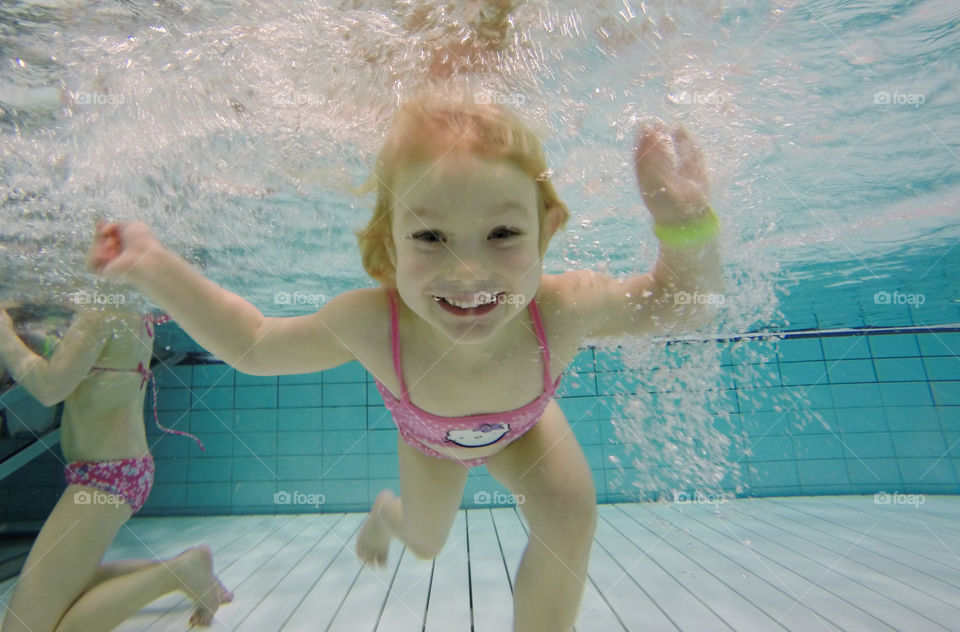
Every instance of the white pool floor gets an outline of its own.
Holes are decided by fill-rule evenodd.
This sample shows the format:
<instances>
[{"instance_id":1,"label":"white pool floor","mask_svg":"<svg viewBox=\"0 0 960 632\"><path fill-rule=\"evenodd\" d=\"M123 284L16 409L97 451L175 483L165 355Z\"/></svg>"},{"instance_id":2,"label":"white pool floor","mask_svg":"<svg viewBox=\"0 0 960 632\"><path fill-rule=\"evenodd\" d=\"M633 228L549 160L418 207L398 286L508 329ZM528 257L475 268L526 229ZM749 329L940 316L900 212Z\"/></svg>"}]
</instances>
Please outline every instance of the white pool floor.
<instances>
[{"instance_id":1,"label":"white pool floor","mask_svg":"<svg viewBox=\"0 0 960 632\"><path fill-rule=\"evenodd\" d=\"M631 504L601 505L588 582L576 628L578 632L637 630L795 630L804 632L826 630L960 630L960 496L925 496L922 503L876 503L873 496L820 496L739 500L723 504ZM445 549L434 562L419 561L394 542L388 568L375 571L363 568L352 551L363 514L325 514L183 518L135 518L118 534L107 559L171 557L189 546L205 542L213 548L218 576L237 594L233 603L221 607L212 630L265 631L453 631L508 632L511 628L511 582L526 542L526 527L515 509L461 510ZM117 630L186 630L191 606L181 595L169 595L152 603ZM8 600L12 580L0 585L1 602Z\"/></svg>"}]
</instances>

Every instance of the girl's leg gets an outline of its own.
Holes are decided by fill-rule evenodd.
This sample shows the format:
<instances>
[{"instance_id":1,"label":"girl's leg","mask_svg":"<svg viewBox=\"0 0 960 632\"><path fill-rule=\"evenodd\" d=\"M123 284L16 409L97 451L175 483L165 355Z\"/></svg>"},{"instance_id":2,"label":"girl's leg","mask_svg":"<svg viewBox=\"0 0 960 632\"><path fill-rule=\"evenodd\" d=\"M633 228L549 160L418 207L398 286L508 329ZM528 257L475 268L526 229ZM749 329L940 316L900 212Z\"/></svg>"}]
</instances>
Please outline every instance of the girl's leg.
<instances>
[{"instance_id":1,"label":"girl's leg","mask_svg":"<svg viewBox=\"0 0 960 632\"><path fill-rule=\"evenodd\" d=\"M543 417L529 432L487 461L488 470L514 494L530 529L530 538L514 582L514 632L567 631L574 625L585 584L596 523L596 494L591 474L582 450L557 403L552 401Z\"/></svg>"},{"instance_id":2,"label":"girl's leg","mask_svg":"<svg viewBox=\"0 0 960 632\"><path fill-rule=\"evenodd\" d=\"M24 565L8 605L3 627L3 632L52 632L64 614L95 577L100 561L119 529L130 516L130 507L124 503L117 505L78 504L74 502L74 494L81 491L88 493L89 489L76 485L68 485L37 537Z\"/></svg>"},{"instance_id":3,"label":"girl's leg","mask_svg":"<svg viewBox=\"0 0 960 632\"><path fill-rule=\"evenodd\" d=\"M197 603L197 607L190 620L191 624L210 625L220 603L231 600L233 596L222 587L213 572L212 556L209 547L202 545L186 550L177 557L164 561L152 561L140 560L117 563L99 574L95 583L70 607L55 632L78 632L94 629L111 630L152 601L170 592L181 591Z\"/></svg>"},{"instance_id":4,"label":"girl's leg","mask_svg":"<svg viewBox=\"0 0 960 632\"><path fill-rule=\"evenodd\" d=\"M213 577L208 547L196 547L165 563L139 561L117 562L101 567L100 562L116 533L130 515L130 506L74 504L74 492L90 490L78 485L69 485L38 536L25 564L9 604L3 628L4 632L62 632L66 630L109 630L150 602L173 590L182 590L199 603L194 618L197 622L209 621L221 600L226 601L231 597ZM177 580L174 585L169 580L171 574Z\"/></svg>"},{"instance_id":5,"label":"girl's leg","mask_svg":"<svg viewBox=\"0 0 960 632\"><path fill-rule=\"evenodd\" d=\"M461 502L468 471L459 462L429 456L407 445L403 440L398 439L398 448L401 497L397 497L387 489L380 493L358 536L357 553L362 561L368 564L386 565L390 538L397 538L420 559L431 559L437 555L445 543Z\"/></svg>"},{"instance_id":6,"label":"girl's leg","mask_svg":"<svg viewBox=\"0 0 960 632\"><path fill-rule=\"evenodd\" d=\"M160 564L168 564L173 560L131 559L129 560L120 560L104 564L99 567L94 578L84 591L88 592L106 580L136 572L140 570ZM215 577L221 604L230 602L233 598L233 593L225 588L219 580Z\"/></svg>"}]
</instances>

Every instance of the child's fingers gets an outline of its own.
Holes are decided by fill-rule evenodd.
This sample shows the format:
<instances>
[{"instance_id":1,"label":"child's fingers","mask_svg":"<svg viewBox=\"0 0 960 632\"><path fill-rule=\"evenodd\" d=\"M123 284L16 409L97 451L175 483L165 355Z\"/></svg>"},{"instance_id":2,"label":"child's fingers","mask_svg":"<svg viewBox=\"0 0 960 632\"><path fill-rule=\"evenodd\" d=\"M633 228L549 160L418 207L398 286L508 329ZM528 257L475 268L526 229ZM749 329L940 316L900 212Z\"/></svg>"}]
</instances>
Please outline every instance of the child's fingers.
<instances>
[{"instance_id":1,"label":"child's fingers","mask_svg":"<svg viewBox=\"0 0 960 632\"><path fill-rule=\"evenodd\" d=\"M97 244L110 237L116 235L119 229L123 225L116 223L109 223L103 220L98 220L96 224L94 239L94 244Z\"/></svg>"},{"instance_id":2,"label":"child's fingers","mask_svg":"<svg viewBox=\"0 0 960 632\"><path fill-rule=\"evenodd\" d=\"M100 266L98 253L96 251L96 244L93 244L87 254L86 263L88 269L94 272L98 272Z\"/></svg>"},{"instance_id":3,"label":"child's fingers","mask_svg":"<svg viewBox=\"0 0 960 632\"><path fill-rule=\"evenodd\" d=\"M103 246L97 241L94 242L89 249L86 262L88 269L99 273L104 263Z\"/></svg>"},{"instance_id":4,"label":"child's fingers","mask_svg":"<svg viewBox=\"0 0 960 632\"><path fill-rule=\"evenodd\" d=\"M666 149L663 142L665 140L667 131L665 124L658 119L650 123L645 123L638 133L634 158L636 163L642 163L654 161L661 159L666 155Z\"/></svg>"},{"instance_id":5,"label":"child's fingers","mask_svg":"<svg viewBox=\"0 0 960 632\"><path fill-rule=\"evenodd\" d=\"M120 252L121 243L120 232L122 224L109 224L101 219L97 224L93 243L88 253L87 262L88 268L96 272L102 272L106 264Z\"/></svg>"},{"instance_id":6,"label":"child's fingers","mask_svg":"<svg viewBox=\"0 0 960 632\"><path fill-rule=\"evenodd\" d=\"M681 174L697 182L704 182L706 178L706 170L703 155L700 149L682 126L678 125L672 132L673 143L677 156L678 169Z\"/></svg>"},{"instance_id":7,"label":"child's fingers","mask_svg":"<svg viewBox=\"0 0 960 632\"><path fill-rule=\"evenodd\" d=\"M639 133L634 157L637 179L642 191L648 192L652 189L662 187L665 176L674 168L673 152L669 146L665 126L661 123L653 125L645 125Z\"/></svg>"}]
</instances>

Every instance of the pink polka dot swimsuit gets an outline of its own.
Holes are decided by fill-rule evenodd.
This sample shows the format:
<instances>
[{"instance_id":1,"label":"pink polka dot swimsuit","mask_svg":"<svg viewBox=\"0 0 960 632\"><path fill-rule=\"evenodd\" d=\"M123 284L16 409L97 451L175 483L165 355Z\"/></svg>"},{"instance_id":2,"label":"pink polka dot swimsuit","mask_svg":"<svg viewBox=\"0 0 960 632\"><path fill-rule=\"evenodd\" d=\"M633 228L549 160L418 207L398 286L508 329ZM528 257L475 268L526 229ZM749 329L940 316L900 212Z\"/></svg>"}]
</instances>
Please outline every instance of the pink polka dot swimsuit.
<instances>
[{"instance_id":1,"label":"pink polka dot swimsuit","mask_svg":"<svg viewBox=\"0 0 960 632\"><path fill-rule=\"evenodd\" d=\"M430 456L441 458L454 458L433 449L425 444L444 445L455 447L481 447L499 443L506 445L517 439L535 425L554 396L562 375L552 382L549 375L550 353L536 300L529 302L529 309L542 354L544 389L538 397L522 407L508 411L456 417L438 416L421 409L411 403L402 375L399 344L398 309L395 289L387 289L390 305L391 338L394 368L403 394L399 400L375 377L375 383L399 430L401 436L407 444ZM459 460L466 468L484 464L486 457Z\"/></svg>"}]
</instances>

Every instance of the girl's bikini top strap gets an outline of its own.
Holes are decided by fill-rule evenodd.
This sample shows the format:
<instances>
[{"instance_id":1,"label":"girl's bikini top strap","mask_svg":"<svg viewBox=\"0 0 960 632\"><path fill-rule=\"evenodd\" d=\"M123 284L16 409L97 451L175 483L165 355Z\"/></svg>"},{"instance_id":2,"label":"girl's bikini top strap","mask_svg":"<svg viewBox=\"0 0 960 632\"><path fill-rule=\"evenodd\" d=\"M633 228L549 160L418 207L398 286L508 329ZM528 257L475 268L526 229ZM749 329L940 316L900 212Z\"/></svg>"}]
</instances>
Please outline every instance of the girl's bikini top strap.
<instances>
[{"instance_id":1,"label":"girl's bikini top strap","mask_svg":"<svg viewBox=\"0 0 960 632\"><path fill-rule=\"evenodd\" d=\"M141 361L136 369L125 369L105 367L91 367L91 371L126 372L135 372L141 374L141 389L148 381L151 386L155 423L160 430L166 433L189 437L197 443L202 452L206 450L200 439L189 433L168 428L159 423L156 379L150 368ZM169 315L154 316L148 313L144 315L143 319L148 335L152 338L154 334L151 324L163 324L170 321Z\"/></svg>"},{"instance_id":2,"label":"girl's bikini top strap","mask_svg":"<svg viewBox=\"0 0 960 632\"><path fill-rule=\"evenodd\" d=\"M544 386L545 390L551 389L552 383L550 376L550 361L551 355L540 313L538 305L534 297L529 304L529 308L535 331L537 337L540 345L543 357Z\"/></svg>"},{"instance_id":3,"label":"girl's bikini top strap","mask_svg":"<svg viewBox=\"0 0 960 632\"><path fill-rule=\"evenodd\" d=\"M192 434L185 432L168 428L160 424L158 417L158 408L156 380L152 371L141 362L137 368L143 377L143 381L150 380L153 399L153 408L156 426L165 433L174 434L191 438L196 442L202 451L205 451L205 446L199 438Z\"/></svg>"},{"instance_id":4,"label":"girl's bikini top strap","mask_svg":"<svg viewBox=\"0 0 960 632\"><path fill-rule=\"evenodd\" d=\"M397 288L388 288L387 293L390 305L390 317L391 339L393 361L395 372L401 387L401 401L408 402L409 399L406 387L402 376L400 356L399 340L398 309L396 297Z\"/></svg>"}]
</instances>

